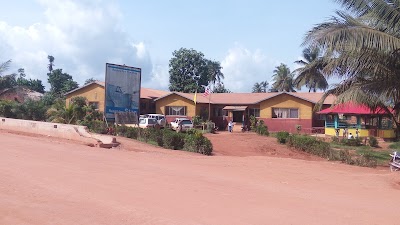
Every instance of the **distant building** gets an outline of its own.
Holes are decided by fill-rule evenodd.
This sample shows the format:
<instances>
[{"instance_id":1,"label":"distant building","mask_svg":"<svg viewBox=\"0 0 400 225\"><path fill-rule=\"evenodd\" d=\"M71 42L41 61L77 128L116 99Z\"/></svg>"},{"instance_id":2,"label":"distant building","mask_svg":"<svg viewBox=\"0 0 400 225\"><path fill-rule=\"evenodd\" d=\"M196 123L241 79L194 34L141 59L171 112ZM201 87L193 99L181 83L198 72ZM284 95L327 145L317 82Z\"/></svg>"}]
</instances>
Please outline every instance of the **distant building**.
<instances>
[{"instance_id":1,"label":"distant building","mask_svg":"<svg viewBox=\"0 0 400 225\"><path fill-rule=\"evenodd\" d=\"M20 86L16 86L16 87L4 89L0 91L0 100L6 100L19 102L23 102L29 99L32 100L36 101L40 100L43 96L43 94L35 91L33 91L25 87Z\"/></svg>"}]
</instances>

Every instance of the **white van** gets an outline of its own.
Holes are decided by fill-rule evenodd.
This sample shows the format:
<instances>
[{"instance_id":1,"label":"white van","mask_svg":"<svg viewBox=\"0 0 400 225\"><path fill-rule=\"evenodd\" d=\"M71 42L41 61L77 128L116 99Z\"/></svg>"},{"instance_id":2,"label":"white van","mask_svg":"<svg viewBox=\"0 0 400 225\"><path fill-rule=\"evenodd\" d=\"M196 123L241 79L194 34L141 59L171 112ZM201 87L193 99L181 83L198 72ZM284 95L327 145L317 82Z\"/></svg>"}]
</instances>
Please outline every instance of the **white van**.
<instances>
[{"instance_id":1,"label":"white van","mask_svg":"<svg viewBox=\"0 0 400 225\"><path fill-rule=\"evenodd\" d=\"M164 115L162 114L146 114L147 119L148 118L152 118L156 119L158 123L160 126L160 127L164 128L166 124L166 119Z\"/></svg>"}]
</instances>

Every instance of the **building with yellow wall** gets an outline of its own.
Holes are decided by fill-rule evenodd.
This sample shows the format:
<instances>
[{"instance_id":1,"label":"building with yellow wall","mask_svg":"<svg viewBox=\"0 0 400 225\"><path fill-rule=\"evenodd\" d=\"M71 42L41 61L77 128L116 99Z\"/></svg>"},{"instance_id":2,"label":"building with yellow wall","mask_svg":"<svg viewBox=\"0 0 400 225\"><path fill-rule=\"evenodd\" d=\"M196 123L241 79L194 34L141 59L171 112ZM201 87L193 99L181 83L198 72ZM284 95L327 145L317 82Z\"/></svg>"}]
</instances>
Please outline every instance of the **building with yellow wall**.
<instances>
[{"instance_id":1,"label":"building with yellow wall","mask_svg":"<svg viewBox=\"0 0 400 225\"><path fill-rule=\"evenodd\" d=\"M72 98L80 96L86 98L89 104L95 106L99 111L103 112L105 104L105 82L96 81L85 85L81 87L66 93L66 107L70 104ZM141 114L155 113L156 109L155 104L153 100L159 97L168 93L167 91L157 90L146 88L141 88L140 97L140 104Z\"/></svg>"},{"instance_id":2,"label":"building with yellow wall","mask_svg":"<svg viewBox=\"0 0 400 225\"><path fill-rule=\"evenodd\" d=\"M324 93L288 93L284 92L278 93L213 93L205 97L201 94L197 94L196 105L194 101L194 93L189 93L171 92L154 100L156 103L156 112L161 113L166 115L167 121L170 121L178 117L187 117L192 118L195 116L199 116L206 120L209 119L216 123L222 130L230 120L237 123L248 124L250 115L252 115L266 123L270 131L279 131L283 130L291 132L297 131L297 127L301 127L302 131L310 133L316 128L323 130L324 125L324 121L320 116L315 114L313 110L315 105L321 98ZM325 108L333 104L334 98L330 95L323 104Z\"/></svg>"}]
</instances>

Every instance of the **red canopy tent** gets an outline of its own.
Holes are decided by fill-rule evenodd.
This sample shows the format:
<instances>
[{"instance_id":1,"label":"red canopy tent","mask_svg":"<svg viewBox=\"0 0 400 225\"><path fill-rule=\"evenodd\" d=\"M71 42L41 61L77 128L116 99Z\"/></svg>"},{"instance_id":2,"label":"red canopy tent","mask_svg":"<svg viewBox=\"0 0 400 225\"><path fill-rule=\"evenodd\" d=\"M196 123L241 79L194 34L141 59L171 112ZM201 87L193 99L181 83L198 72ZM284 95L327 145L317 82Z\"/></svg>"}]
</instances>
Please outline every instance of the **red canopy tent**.
<instances>
[{"instance_id":1,"label":"red canopy tent","mask_svg":"<svg viewBox=\"0 0 400 225\"><path fill-rule=\"evenodd\" d=\"M346 114L365 115L386 115L388 114L384 109L380 107L373 111L371 109L364 105L360 105L352 103L345 103L347 104L342 104L336 105L333 107L327 108L316 113L321 114Z\"/></svg>"}]
</instances>

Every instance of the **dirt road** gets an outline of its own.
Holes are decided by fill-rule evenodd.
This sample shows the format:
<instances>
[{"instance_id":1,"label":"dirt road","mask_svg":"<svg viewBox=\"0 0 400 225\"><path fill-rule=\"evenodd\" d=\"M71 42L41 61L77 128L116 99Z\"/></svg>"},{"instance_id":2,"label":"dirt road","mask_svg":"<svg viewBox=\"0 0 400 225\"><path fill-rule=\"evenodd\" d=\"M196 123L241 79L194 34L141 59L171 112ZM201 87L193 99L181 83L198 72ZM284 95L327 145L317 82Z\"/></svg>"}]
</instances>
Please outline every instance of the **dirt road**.
<instances>
[{"instance_id":1,"label":"dirt road","mask_svg":"<svg viewBox=\"0 0 400 225\"><path fill-rule=\"evenodd\" d=\"M21 136L0 131L0 224L178 224L355 224L398 224L398 218L400 194L400 173L390 173L386 171L355 167L323 161L314 161L262 156L243 157L221 156L205 156L177 151L165 150L129 140L124 140L120 149L107 149L93 148L62 141L29 136Z\"/></svg>"}]
</instances>

